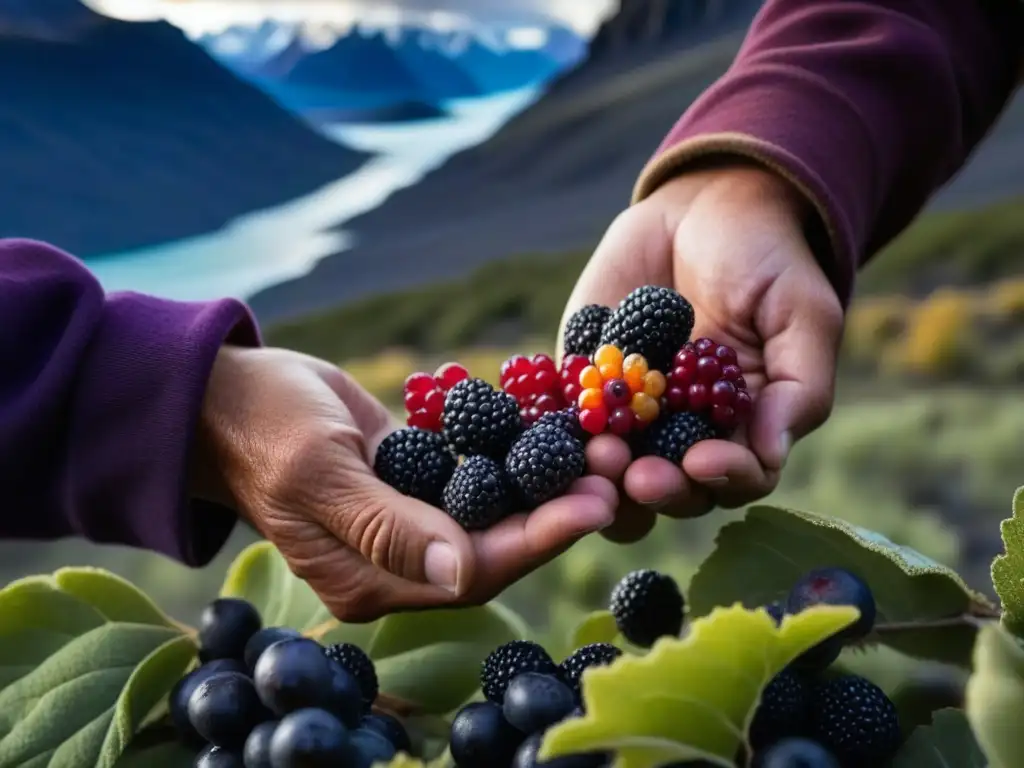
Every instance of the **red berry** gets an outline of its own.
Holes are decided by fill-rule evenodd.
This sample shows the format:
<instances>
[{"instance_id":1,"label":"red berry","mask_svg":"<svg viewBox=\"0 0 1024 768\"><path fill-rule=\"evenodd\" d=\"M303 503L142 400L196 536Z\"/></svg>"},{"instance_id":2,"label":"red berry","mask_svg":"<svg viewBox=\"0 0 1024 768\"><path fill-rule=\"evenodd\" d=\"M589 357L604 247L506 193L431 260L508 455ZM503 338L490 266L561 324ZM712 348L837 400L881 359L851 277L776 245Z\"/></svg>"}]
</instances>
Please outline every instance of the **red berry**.
<instances>
[{"instance_id":1,"label":"red berry","mask_svg":"<svg viewBox=\"0 0 1024 768\"><path fill-rule=\"evenodd\" d=\"M692 373L696 371L699 356L692 347L683 347L676 355L674 359L674 365Z\"/></svg>"},{"instance_id":2,"label":"red berry","mask_svg":"<svg viewBox=\"0 0 1024 768\"><path fill-rule=\"evenodd\" d=\"M632 393L627 383L621 379L611 379L604 384L603 391L605 404L611 409L615 409L619 407L626 406L630 403L632 397Z\"/></svg>"},{"instance_id":3,"label":"red berry","mask_svg":"<svg viewBox=\"0 0 1024 768\"><path fill-rule=\"evenodd\" d=\"M746 390L747 385L735 349L708 338L699 338L693 342L685 344L674 357L674 366L667 377L669 386L664 398L667 409L675 412L682 411L703 412L711 417L715 424L726 429L733 429L752 412L752 398Z\"/></svg>"},{"instance_id":4,"label":"red berry","mask_svg":"<svg viewBox=\"0 0 1024 768\"><path fill-rule=\"evenodd\" d=\"M444 409L445 397L445 393L438 388L426 394L422 408L432 415L440 416Z\"/></svg>"},{"instance_id":5,"label":"red berry","mask_svg":"<svg viewBox=\"0 0 1024 768\"><path fill-rule=\"evenodd\" d=\"M404 385L404 392L426 392L435 389L437 384L432 376L426 373L420 372L412 374L406 378Z\"/></svg>"},{"instance_id":6,"label":"red berry","mask_svg":"<svg viewBox=\"0 0 1024 768\"><path fill-rule=\"evenodd\" d=\"M733 429L737 424L735 409L730 406L714 405L711 410L711 419L716 425L725 429Z\"/></svg>"},{"instance_id":7,"label":"red berry","mask_svg":"<svg viewBox=\"0 0 1024 768\"><path fill-rule=\"evenodd\" d=\"M688 405L689 410L694 411L702 411L709 407L710 403L710 391L706 384L698 382L691 385L687 393Z\"/></svg>"},{"instance_id":8,"label":"red berry","mask_svg":"<svg viewBox=\"0 0 1024 768\"><path fill-rule=\"evenodd\" d=\"M536 406L532 406L521 411L521 416L524 422L529 425L535 423L540 417L542 413Z\"/></svg>"},{"instance_id":9,"label":"red berry","mask_svg":"<svg viewBox=\"0 0 1024 768\"><path fill-rule=\"evenodd\" d=\"M692 370L681 366L675 367L669 374L667 378L670 385L681 388L687 387L694 382L696 375L696 360Z\"/></svg>"},{"instance_id":10,"label":"red berry","mask_svg":"<svg viewBox=\"0 0 1024 768\"><path fill-rule=\"evenodd\" d=\"M618 407L613 410L608 419L608 429L614 434L621 436L625 435L633 430L635 419L635 415L631 408L625 407Z\"/></svg>"},{"instance_id":11,"label":"red berry","mask_svg":"<svg viewBox=\"0 0 1024 768\"><path fill-rule=\"evenodd\" d=\"M686 410L688 403L688 398L687 389L673 386L668 388L664 397L668 410L675 412L680 412Z\"/></svg>"},{"instance_id":12,"label":"red berry","mask_svg":"<svg viewBox=\"0 0 1024 768\"><path fill-rule=\"evenodd\" d=\"M715 342L708 338L704 337L693 342L693 346L698 355L703 357L709 353L718 345Z\"/></svg>"},{"instance_id":13,"label":"red berry","mask_svg":"<svg viewBox=\"0 0 1024 768\"><path fill-rule=\"evenodd\" d=\"M538 369L533 377L534 381L533 386L538 393L545 393L550 391L558 382L558 376L554 369L553 362L550 370L546 369Z\"/></svg>"},{"instance_id":14,"label":"red berry","mask_svg":"<svg viewBox=\"0 0 1024 768\"><path fill-rule=\"evenodd\" d=\"M736 414L739 419L744 419L748 417L752 411L752 399L750 394L746 390L741 390L737 392L733 405Z\"/></svg>"},{"instance_id":15,"label":"red berry","mask_svg":"<svg viewBox=\"0 0 1024 768\"><path fill-rule=\"evenodd\" d=\"M533 407L539 411L539 414L556 411L561 409L562 403L554 396L550 394L543 394L537 398Z\"/></svg>"},{"instance_id":16,"label":"red berry","mask_svg":"<svg viewBox=\"0 0 1024 768\"><path fill-rule=\"evenodd\" d=\"M737 390L734 383L726 380L719 380L714 383L711 389L710 398L713 407L724 406L732 407L737 393Z\"/></svg>"},{"instance_id":17,"label":"red berry","mask_svg":"<svg viewBox=\"0 0 1024 768\"><path fill-rule=\"evenodd\" d=\"M742 370L736 363L722 365L722 378L726 380L735 381L742 379Z\"/></svg>"},{"instance_id":18,"label":"red berry","mask_svg":"<svg viewBox=\"0 0 1024 768\"><path fill-rule=\"evenodd\" d=\"M698 380L707 384L712 384L721 377L722 369L722 364L716 357L710 356L703 356L698 360L697 367L697 376Z\"/></svg>"},{"instance_id":19,"label":"red berry","mask_svg":"<svg viewBox=\"0 0 1024 768\"><path fill-rule=\"evenodd\" d=\"M569 383L564 386L563 391L564 399L570 403L576 403L582 391L582 386L577 383Z\"/></svg>"},{"instance_id":20,"label":"red berry","mask_svg":"<svg viewBox=\"0 0 1024 768\"><path fill-rule=\"evenodd\" d=\"M606 408L602 406L597 408L581 410L579 416L579 421L582 428L587 432L593 435L601 434L604 430L608 423L608 412Z\"/></svg>"},{"instance_id":21,"label":"red berry","mask_svg":"<svg viewBox=\"0 0 1024 768\"><path fill-rule=\"evenodd\" d=\"M531 361L535 371L548 371L557 376L558 370L552 358L545 354L535 354Z\"/></svg>"},{"instance_id":22,"label":"red berry","mask_svg":"<svg viewBox=\"0 0 1024 768\"><path fill-rule=\"evenodd\" d=\"M439 431L441 424L439 415L430 413L424 409L420 409L408 415L407 424L408 426L431 431Z\"/></svg>"},{"instance_id":23,"label":"red berry","mask_svg":"<svg viewBox=\"0 0 1024 768\"><path fill-rule=\"evenodd\" d=\"M438 368L434 375L434 378L440 388L446 392L459 382L469 377L469 371L463 366L454 362L449 362Z\"/></svg>"},{"instance_id":24,"label":"red berry","mask_svg":"<svg viewBox=\"0 0 1024 768\"><path fill-rule=\"evenodd\" d=\"M715 348L714 355L725 365L737 363L737 353L730 347L723 345L719 345Z\"/></svg>"},{"instance_id":25,"label":"red berry","mask_svg":"<svg viewBox=\"0 0 1024 768\"><path fill-rule=\"evenodd\" d=\"M590 361L586 356L578 355L569 355L563 360L560 372L561 379L566 382L578 383L579 376L583 369L589 365Z\"/></svg>"},{"instance_id":26,"label":"red berry","mask_svg":"<svg viewBox=\"0 0 1024 768\"><path fill-rule=\"evenodd\" d=\"M411 413L424 407L426 398L429 391L407 391L404 395L404 401L407 412Z\"/></svg>"}]
</instances>

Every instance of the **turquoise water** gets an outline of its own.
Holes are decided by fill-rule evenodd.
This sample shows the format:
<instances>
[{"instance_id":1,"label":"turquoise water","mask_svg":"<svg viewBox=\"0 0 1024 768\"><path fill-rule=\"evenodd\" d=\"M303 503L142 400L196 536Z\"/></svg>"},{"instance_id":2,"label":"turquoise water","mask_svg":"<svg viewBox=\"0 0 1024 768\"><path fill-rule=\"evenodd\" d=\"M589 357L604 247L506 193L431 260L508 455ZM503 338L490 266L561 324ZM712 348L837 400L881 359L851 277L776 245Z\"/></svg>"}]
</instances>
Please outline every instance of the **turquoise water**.
<instances>
[{"instance_id":1,"label":"turquoise water","mask_svg":"<svg viewBox=\"0 0 1024 768\"><path fill-rule=\"evenodd\" d=\"M351 247L352 235L331 228L380 205L394 191L412 185L455 153L486 140L511 117L537 98L538 90L533 88L488 98L457 101L447 105L452 117L417 124L380 126L348 125L328 129L329 133L351 147L379 153L356 172L309 195L277 207L247 214L214 233L92 259L89 264L107 290L134 290L180 300L203 300L227 296L243 298L278 282L305 274L323 257Z\"/></svg>"}]
</instances>

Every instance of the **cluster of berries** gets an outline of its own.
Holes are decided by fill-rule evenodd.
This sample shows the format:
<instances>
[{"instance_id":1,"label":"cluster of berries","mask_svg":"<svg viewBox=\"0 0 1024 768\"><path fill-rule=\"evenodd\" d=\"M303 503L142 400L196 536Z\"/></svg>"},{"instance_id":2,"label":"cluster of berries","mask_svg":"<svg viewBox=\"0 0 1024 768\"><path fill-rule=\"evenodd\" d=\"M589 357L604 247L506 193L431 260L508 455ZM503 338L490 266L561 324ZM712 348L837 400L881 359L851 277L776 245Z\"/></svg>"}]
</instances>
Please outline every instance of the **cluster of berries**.
<instances>
[{"instance_id":1,"label":"cluster of berries","mask_svg":"<svg viewBox=\"0 0 1024 768\"><path fill-rule=\"evenodd\" d=\"M398 752L411 753L410 739L399 719L371 709L378 695L378 682L373 663L359 647L345 642L325 647L287 627L263 627L258 611L245 600L225 598L211 602L202 615L199 631L201 665L182 678L170 692L170 716L183 744L197 752L195 768L367 768L392 759Z\"/></svg>"},{"instance_id":2,"label":"cluster of berries","mask_svg":"<svg viewBox=\"0 0 1024 768\"><path fill-rule=\"evenodd\" d=\"M769 768L866 768L888 764L902 741L896 708L881 689L862 677L847 675L828 678L822 673L835 661L844 644L862 641L873 627L876 610L871 591L861 579L842 568L814 570L799 580L785 601L765 608L776 622L815 605L853 605L861 611L861 618L852 626L804 654L767 685L751 725L749 743L753 756L737 755L738 764ZM624 652L609 643L595 643L578 648L559 664L538 644L519 640L498 647L484 661L480 682L486 701L469 704L456 715L451 728L450 751L457 768L610 768L615 756L605 753L580 754L541 764L536 759L545 731L563 720L584 715L580 684L587 669L614 663ZM685 600L673 578L650 569L628 573L612 590L609 607L621 635L636 647L649 648L660 638L681 636L685 621ZM698 768L712 764L700 760L671 763L663 768Z\"/></svg>"}]
</instances>

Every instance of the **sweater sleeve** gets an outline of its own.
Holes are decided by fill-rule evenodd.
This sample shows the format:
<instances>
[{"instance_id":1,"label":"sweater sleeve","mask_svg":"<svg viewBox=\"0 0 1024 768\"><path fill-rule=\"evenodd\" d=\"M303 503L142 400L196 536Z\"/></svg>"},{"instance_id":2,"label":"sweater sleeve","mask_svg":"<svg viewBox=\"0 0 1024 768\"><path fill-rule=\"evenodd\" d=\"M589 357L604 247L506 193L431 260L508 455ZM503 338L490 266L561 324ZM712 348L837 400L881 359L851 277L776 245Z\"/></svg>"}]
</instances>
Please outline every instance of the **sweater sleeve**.
<instances>
[{"instance_id":1,"label":"sweater sleeve","mask_svg":"<svg viewBox=\"0 0 1024 768\"><path fill-rule=\"evenodd\" d=\"M739 157L771 169L793 182L818 212L820 237L809 238L844 303L849 300L857 268L908 225L935 191L959 169L999 116L1018 80L1022 37L1021 2L1006 0L767 0L754 22L731 68L679 119L637 181L633 201L641 200L670 178L709 159Z\"/></svg>"},{"instance_id":2,"label":"sweater sleeve","mask_svg":"<svg viewBox=\"0 0 1024 768\"><path fill-rule=\"evenodd\" d=\"M0 538L49 539L78 535L101 543L116 543L154 550L194 566L207 563L223 545L235 522L234 514L213 504L189 498L187 487L190 456L207 380L222 344L259 345L259 333L247 307L233 299L204 303L180 303L132 293L106 294L83 263L48 245L26 240L0 240L0 477L5 499L0 515Z\"/></svg>"}]
</instances>

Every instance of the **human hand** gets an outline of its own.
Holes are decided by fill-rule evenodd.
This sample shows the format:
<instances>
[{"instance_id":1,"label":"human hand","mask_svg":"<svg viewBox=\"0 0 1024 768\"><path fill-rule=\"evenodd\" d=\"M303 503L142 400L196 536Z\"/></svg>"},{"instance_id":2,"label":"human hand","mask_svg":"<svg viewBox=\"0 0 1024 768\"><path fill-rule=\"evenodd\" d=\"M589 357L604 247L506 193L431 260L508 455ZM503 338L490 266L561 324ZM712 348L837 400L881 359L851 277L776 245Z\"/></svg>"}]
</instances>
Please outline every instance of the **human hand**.
<instances>
[{"instance_id":1,"label":"human hand","mask_svg":"<svg viewBox=\"0 0 1024 768\"><path fill-rule=\"evenodd\" d=\"M582 477L568 493L528 514L511 517L485 532L469 534L441 510L399 493L375 477L371 464L376 447L396 427L385 407L342 371L318 359L285 350L224 347L218 355L204 402L196 464L199 495L232 506L279 549L294 573L309 583L335 616L349 622L368 621L398 610L483 603L578 540L612 522L618 496L613 483L602 477Z\"/></svg>"},{"instance_id":2,"label":"human hand","mask_svg":"<svg viewBox=\"0 0 1024 768\"><path fill-rule=\"evenodd\" d=\"M631 503L624 503L604 535L616 541L635 541L651 531L658 511L676 517L694 517L717 506L736 508L769 494L775 487L792 443L824 422L832 407L836 356L843 326L843 311L835 292L807 246L802 230L806 204L784 180L759 169L735 167L687 174L670 181L645 200L622 213L612 224L578 281L562 321L585 304L616 305L628 292L647 283L674 287L693 304L696 320L693 338L708 337L735 348L755 405L751 419L730 441L714 440L699 443L685 455L681 468L654 456L633 461L624 440L607 434L592 439L588 447L588 468L620 484Z\"/></svg>"}]
</instances>

